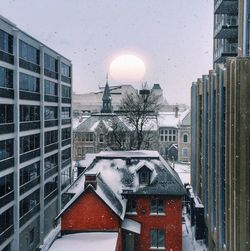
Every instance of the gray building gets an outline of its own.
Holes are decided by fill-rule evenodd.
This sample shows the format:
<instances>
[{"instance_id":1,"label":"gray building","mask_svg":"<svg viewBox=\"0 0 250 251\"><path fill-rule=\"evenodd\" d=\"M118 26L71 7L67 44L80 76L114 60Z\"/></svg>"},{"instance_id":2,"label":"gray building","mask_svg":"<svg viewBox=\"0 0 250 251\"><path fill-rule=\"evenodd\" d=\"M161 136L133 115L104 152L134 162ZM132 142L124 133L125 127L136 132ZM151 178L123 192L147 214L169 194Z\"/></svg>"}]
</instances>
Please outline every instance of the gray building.
<instances>
[{"instance_id":1,"label":"gray building","mask_svg":"<svg viewBox=\"0 0 250 251\"><path fill-rule=\"evenodd\" d=\"M14 250L35 250L44 243L44 239L54 227L54 217L61 211L62 194L70 183L71 171L71 98L72 83L71 78L72 66L70 61L64 57L24 32L4 17L0 16L0 249L5 251Z\"/></svg>"}]
</instances>

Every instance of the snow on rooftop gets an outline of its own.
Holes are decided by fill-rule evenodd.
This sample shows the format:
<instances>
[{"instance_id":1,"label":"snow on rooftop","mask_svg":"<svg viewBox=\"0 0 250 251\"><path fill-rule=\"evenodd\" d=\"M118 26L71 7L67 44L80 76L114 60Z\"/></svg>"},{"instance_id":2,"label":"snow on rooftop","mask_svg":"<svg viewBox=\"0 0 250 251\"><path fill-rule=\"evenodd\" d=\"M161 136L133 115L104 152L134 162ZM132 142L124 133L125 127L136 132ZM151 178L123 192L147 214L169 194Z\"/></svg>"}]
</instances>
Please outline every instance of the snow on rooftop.
<instances>
[{"instance_id":1,"label":"snow on rooftop","mask_svg":"<svg viewBox=\"0 0 250 251\"><path fill-rule=\"evenodd\" d=\"M80 233L65 235L60 238L56 240L50 248L49 251L91 251L98 251L102 250L109 251L115 251L116 249L118 234L117 232L108 233L102 232L93 232L91 233Z\"/></svg>"},{"instance_id":2,"label":"snow on rooftop","mask_svg":"<svg viewBox=\"0 0 250 251\"><path fill-rule=\"evenodd\" d=\"M143 150L138 150L133 151L103 151L98 154L97 153L97 157L102 157L119 158L135 158L146 157L157 158L159 157L159 153L157 151Z\"/></svg>"},{"instance_id":3,"label":"snow on rooftop","mask_svg":"<svg viewBox=\"0 0 250 251\"><path fill-rule=\"evenodd\" d=\"M183 164L177 163L174 164L174 169L178 174L183 184L190 184L190 165Z\"/></svg>"},{"instance_id":4,"label":"snow on rooftop","mask_svg":"<svg viewBox=\"0 0 250 251\"><path fill-rule=\"evenodd\" d=\"M123 222L122 223L121 227L126 230L139 234L141 233L141 224L133 220L125 218Z\"/></svg>"},{"instance_id":5,"label":"snow on rooftop","mask_svg":"<svg viewBox=\"0 0 250 251\"><path fill-rule=\"evenodd\" d=\"M188 108L187 110L186 110L182 112L178 112L178 116L176 118L175 113L176 112L160 112L158 116L158 123L159 127L178 127L179 125L182 121L187 115L190 111Z\"/></svg>"},{"instance_id":6,"label":"snow on rooftop","mask_svg":"<svg viewBox=\"0 0 250 251\"><path fill-rule=\"evenodd\" d=\"M72 122L72 129L75 130L76 130L78 126L88 118L89 118L89 114L88 116L83 116L79 117L81 116L77 117L73 117Z\"/></svg>"}]
</instances>

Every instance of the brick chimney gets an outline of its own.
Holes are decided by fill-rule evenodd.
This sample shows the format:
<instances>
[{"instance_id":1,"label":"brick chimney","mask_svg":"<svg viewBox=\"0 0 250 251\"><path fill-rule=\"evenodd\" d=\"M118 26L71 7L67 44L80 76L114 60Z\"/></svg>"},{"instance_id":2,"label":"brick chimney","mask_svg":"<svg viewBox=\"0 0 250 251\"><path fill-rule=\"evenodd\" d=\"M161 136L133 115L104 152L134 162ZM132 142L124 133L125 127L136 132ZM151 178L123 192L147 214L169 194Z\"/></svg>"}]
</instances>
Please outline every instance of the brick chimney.
<instances>
[{"instance_id":1,"label":"brick chimney","mask_svg":"<svg viewBox=\"0 0 250 251\"><path fill-rule=\"evenodd\" d=\"M92 185L92 186L95 190L97 186L97 175L99 174L85 174L85 181L84 188L86 189L88 185Z\"/></svg>"}]
</instances>

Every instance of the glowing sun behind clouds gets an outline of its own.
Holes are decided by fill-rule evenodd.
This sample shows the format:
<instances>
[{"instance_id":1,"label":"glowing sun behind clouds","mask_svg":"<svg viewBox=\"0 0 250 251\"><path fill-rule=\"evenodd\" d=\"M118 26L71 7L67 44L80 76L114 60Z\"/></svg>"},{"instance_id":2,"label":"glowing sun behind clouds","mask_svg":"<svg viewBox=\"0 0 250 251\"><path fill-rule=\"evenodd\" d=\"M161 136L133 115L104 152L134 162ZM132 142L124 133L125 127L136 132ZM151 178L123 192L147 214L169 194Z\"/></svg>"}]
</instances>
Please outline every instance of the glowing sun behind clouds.
<instances>
[{"instance_id":1,"label":"glowing sun behind clouds","mask_svg":"<svg viewBox=\"0 0 250 251\"><path fill-rule=\"evenodd\" d=\"M146 70L145 63L138 57L134 55L130 54L125 54L117 57L111 62L109 71L112 78L117 81L122 82L135 82L140 80L144 77Z\"/></svg>"}]
</instances>

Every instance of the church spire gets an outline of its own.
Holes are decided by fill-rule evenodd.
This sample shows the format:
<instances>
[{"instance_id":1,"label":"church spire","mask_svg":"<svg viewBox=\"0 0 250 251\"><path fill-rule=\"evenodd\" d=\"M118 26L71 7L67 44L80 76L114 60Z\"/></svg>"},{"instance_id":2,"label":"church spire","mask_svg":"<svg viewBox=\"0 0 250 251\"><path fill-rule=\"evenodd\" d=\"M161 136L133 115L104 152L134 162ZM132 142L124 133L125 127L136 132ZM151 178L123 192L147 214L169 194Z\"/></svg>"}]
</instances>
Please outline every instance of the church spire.
<instances>
[{"instance_id":1,"label":"church spire","mask_svg":"<svg viewBox=\"0 0 250 251\"><path fill-rule=\"evenodd\" d=\"M112 113L112 106L111 102L112 100L110 90L108 83L108 72L106 75L106 83L102 99L103 103L103 104L102 108L101 113Z\"/></svg>"}]
</instances>

